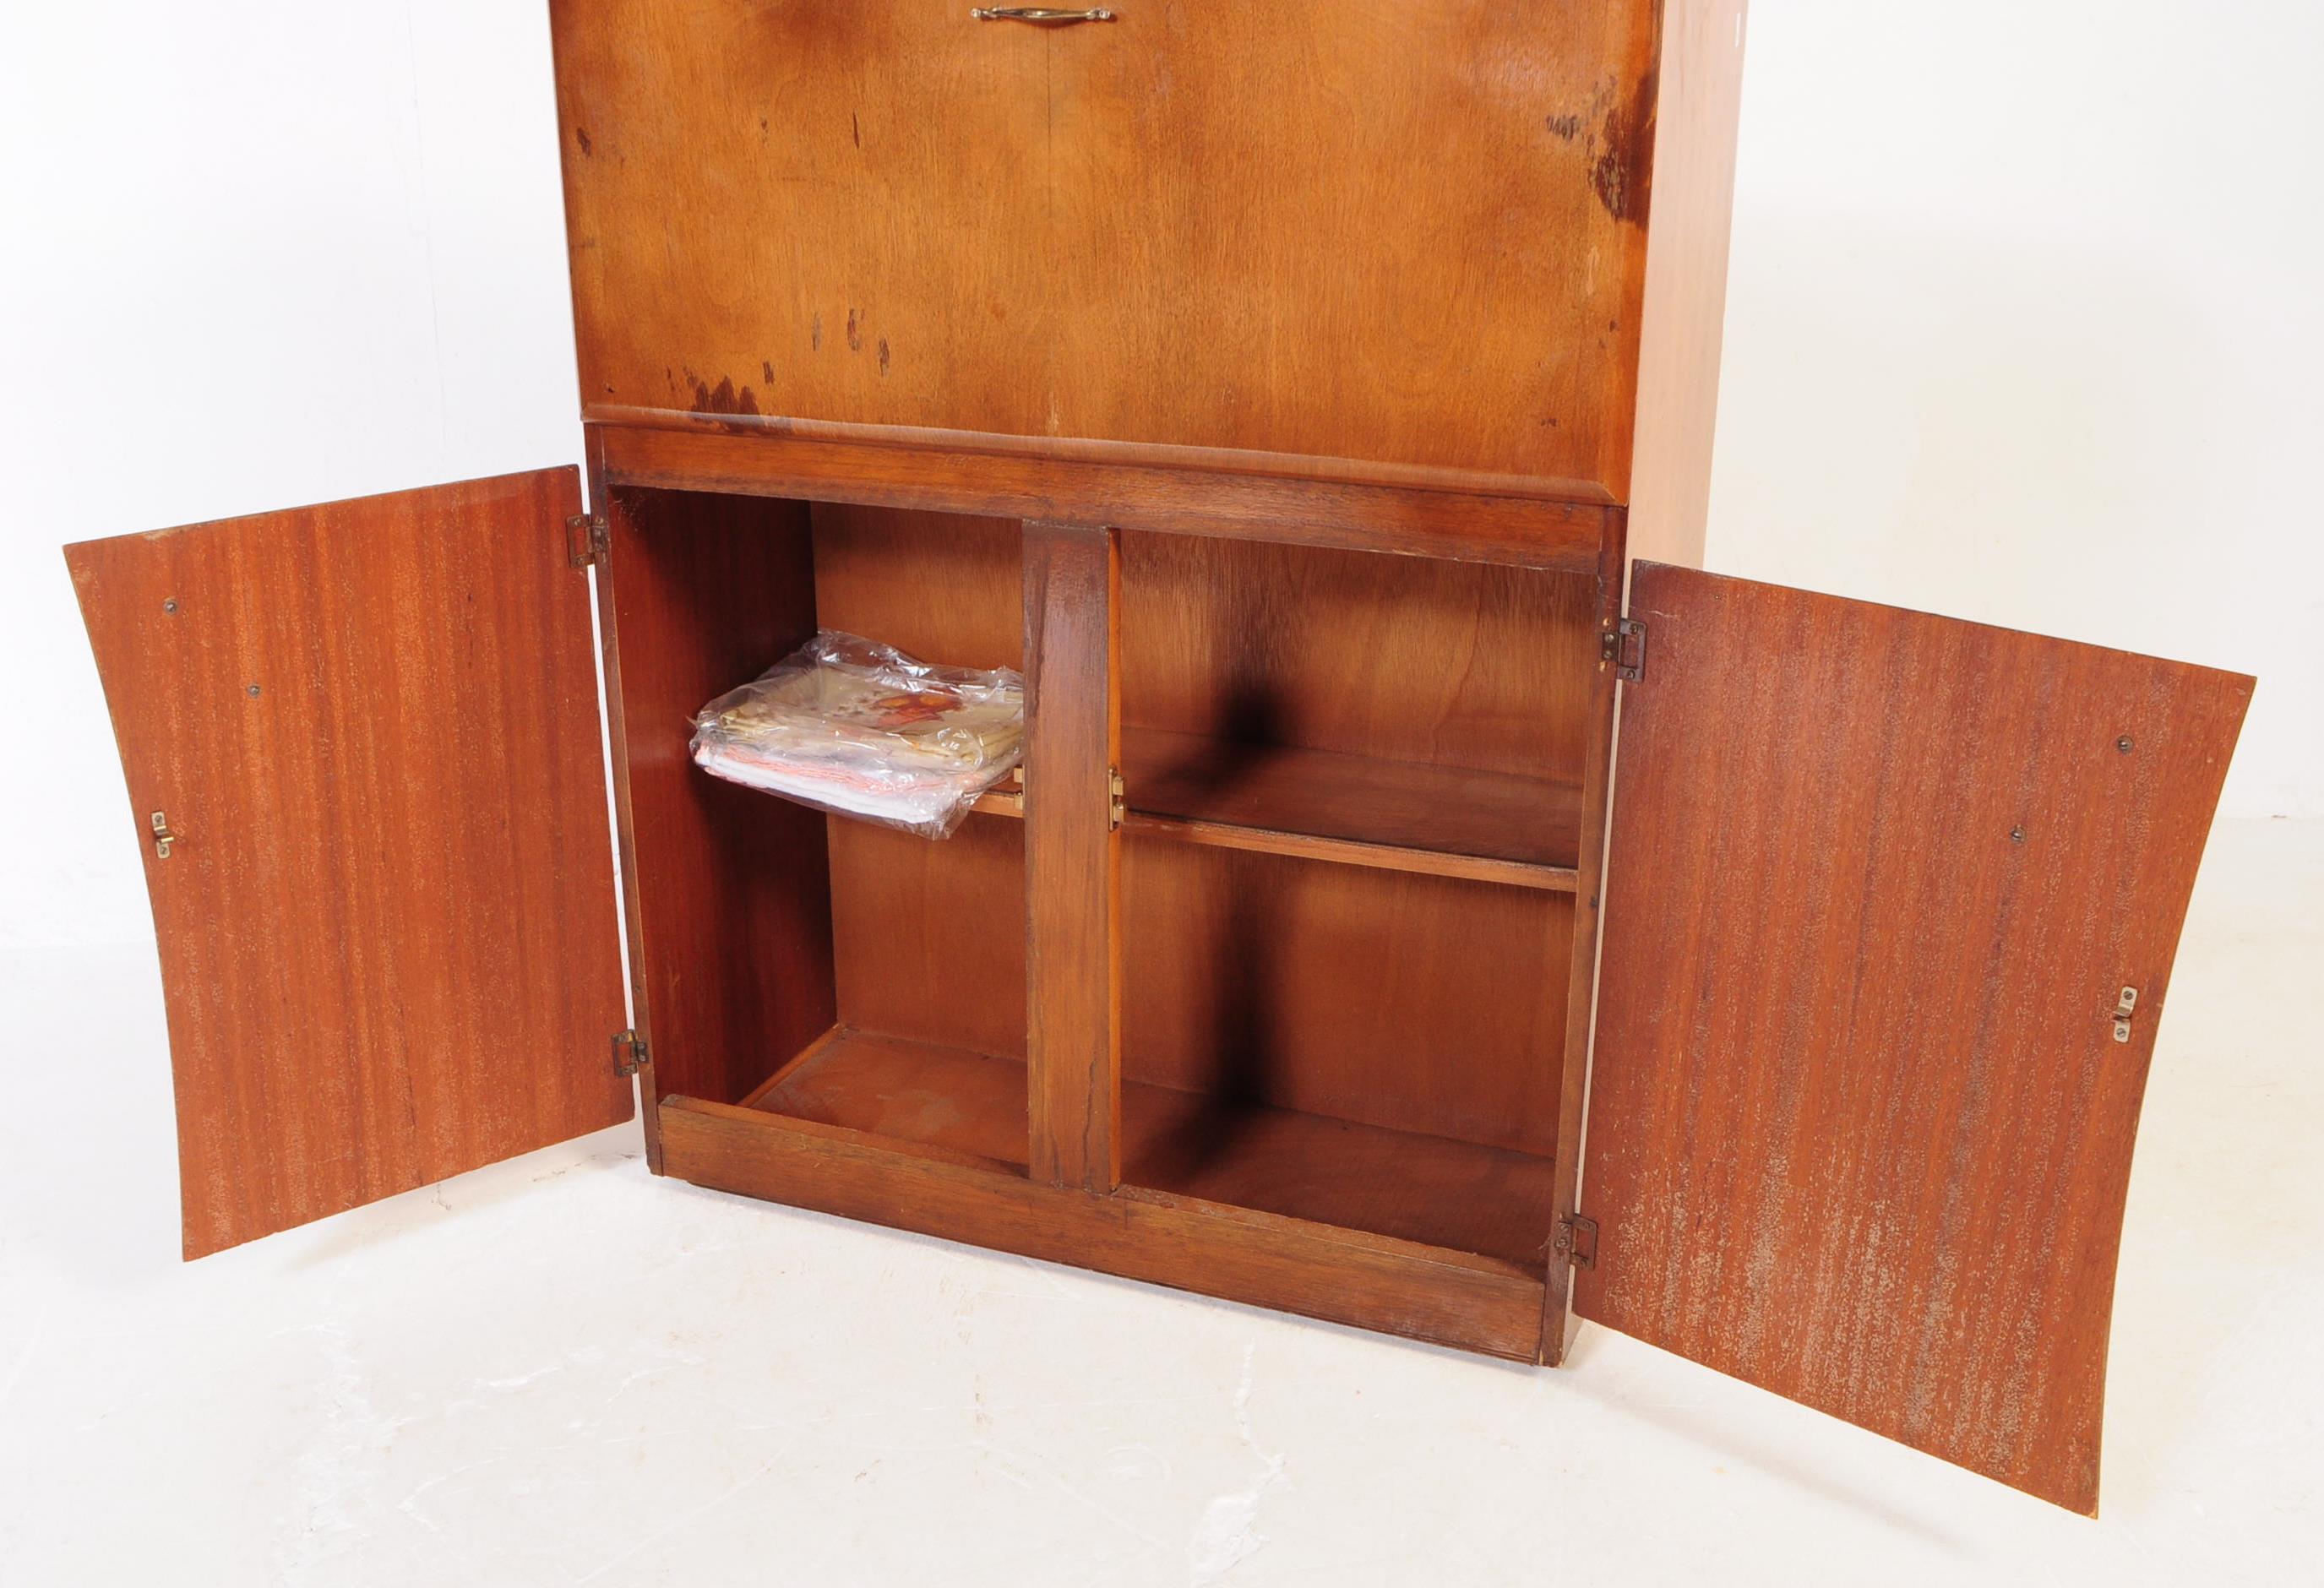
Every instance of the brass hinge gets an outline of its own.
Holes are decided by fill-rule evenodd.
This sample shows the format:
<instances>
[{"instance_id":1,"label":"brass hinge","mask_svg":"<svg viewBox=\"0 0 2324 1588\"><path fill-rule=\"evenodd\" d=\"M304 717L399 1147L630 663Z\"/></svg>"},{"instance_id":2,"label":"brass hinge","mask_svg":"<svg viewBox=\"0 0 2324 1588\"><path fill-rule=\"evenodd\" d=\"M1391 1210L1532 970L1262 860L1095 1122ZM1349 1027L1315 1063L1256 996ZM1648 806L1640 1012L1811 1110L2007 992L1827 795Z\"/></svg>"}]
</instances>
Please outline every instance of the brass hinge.
<instances>
[{"instance_id":1,"label":"brass hinge","mask_svg":"<svg viewBox=\"0 0 2324 1588\"><path fill-rule=\"evenodd\" d=\"M1598 1226L1594 1220L1575 1214L1559 1222L1553 1244L1554 1251L1577 1269L1593 1269L1598 1238Z\"/></svg>"},{"instance_id":2,"label":"brass hinge","mask_svg":"<svg viewBox=\"0 0 2324 1588\"><path fill-rule=\"evenodd\" d=\"M1109 829L1119 829L1126 817L1126 789L1123 775L1118 768L1110 768L1109 772L1110 803L1109 808Z\"/></svg>"},{"instance_id":3,"label":"brass hinge","mask_svg":"<svg viewBox=\"0 0 2324 1588\"><path fill-rule=\"evenodd\" d=\"M1646 627L1642 622L1626 618L1618 620L1614 628L1601 633L1601 657L1604 662L1612 664L1618 679L1636 683L1641 678L1645 662L1647 633Z\"/></svg>"},{"instance_id":4,"label":"brass hinge","mask_svg":"<svg viewBox=\"0 0 2324 1588\"><path fill-rule=\"evenodd\" d=\"M634 1076L651 1061L646 1041L632 1029L619 1032L612 1039L616 1072L622 1076Z\"/></svg>"},{"instance_id":5,"label":"brass hinge","mask_svg":"<svg viewBox=\"0 0 2324 1588\"><path fill-rule=\"evenodd\" d=\"M568 545L568 561L576 568L590 567L603 561L609 549L610 531L607 520L600 514L579 514L568 517L566 522Z\"/></svg>"}]
</instances>

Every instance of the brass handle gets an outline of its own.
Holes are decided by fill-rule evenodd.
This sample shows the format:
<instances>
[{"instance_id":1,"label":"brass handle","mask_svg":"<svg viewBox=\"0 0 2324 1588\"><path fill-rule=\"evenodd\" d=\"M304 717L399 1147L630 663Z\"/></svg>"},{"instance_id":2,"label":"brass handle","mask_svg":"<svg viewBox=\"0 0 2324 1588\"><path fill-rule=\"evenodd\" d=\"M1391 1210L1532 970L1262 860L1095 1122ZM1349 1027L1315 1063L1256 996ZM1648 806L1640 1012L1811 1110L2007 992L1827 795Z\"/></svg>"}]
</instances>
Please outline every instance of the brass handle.
<instances>
[{"instance_id":1,"label":"brass handle","mask_svg":"<svg viewBox=\"0 0 2324 1588\"><path fill-rule=\"evenodd\" d=\"M1033 6L973 7L971 14L973 19L1017 21L1038 23L1075 23L1088 22L1109 22L1116 20L1116 14L1109 9L1068 10Z\"/></svg>"}]
</instances>

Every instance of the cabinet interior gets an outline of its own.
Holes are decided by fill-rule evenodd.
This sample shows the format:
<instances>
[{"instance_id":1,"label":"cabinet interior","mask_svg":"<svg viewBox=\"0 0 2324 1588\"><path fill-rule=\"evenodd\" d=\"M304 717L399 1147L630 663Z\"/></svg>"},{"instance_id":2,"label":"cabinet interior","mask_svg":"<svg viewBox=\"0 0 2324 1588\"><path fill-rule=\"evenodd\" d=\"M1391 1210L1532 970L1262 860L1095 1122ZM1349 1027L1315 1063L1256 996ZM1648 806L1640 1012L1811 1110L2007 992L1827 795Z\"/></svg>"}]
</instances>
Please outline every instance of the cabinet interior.
<instances>
[{"instance_id":1,"label":"cabinet interior","mask_svg":"<svg viewBox=\"0 0 2324 1588\"><path fill-rule=\"evenodd\" d=\"M1122 825L1121 1171L1126 1186L1421 1243L1539 1277L1545 1264L1563 1061L1582 764L1596 649L1594 584L1587 576L1188 535L1120 534L1120 702L1127 813ZM659 1093L748 1107L775 1124L862 1131L900 1149L1022 1174L1028 1159L1023 794L1005 786L940 843L819 813L706 777L687 758L690 715L823 627L853 630L944 664L1023 667L1022 532L1015 521L684 492L617 492L616 688L629 761L633 974L649 1013Z\"/></svg>"}]
</instances>

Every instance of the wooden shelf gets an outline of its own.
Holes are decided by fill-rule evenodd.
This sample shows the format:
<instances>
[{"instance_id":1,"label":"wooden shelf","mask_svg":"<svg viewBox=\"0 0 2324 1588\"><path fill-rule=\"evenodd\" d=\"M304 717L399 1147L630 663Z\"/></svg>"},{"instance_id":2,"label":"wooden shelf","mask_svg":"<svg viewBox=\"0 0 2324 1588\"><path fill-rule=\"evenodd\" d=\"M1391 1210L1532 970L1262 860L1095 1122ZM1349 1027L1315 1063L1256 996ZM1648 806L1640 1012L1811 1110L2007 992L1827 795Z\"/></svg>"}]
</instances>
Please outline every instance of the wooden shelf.
<instances>
[{"instance_id":1,"label":"wooden shelf","mask_svg":"<svg viewBox=\"0 0 2324 1588\"><path fill-rule=\"evenodd\" d=\"M1124 1183L1141 1188L1321 1223L1493 1260L1537 1277L1550 1231L1552 1160L1499 1149L1129 1083L1121 1097ZM753 1108L890 1139L982 1164L1022 1169L1028 1159L1027 1073L1024 1063L841 1027L813 1044L749 1102Z\"/></svg>"},{"instance_id":2,"label":"wooden shelf","mask_svg":"<svg viewBox=\"0 0 2324 1588\"><path fill-rule=\"evenodd\" d=\"M1576 890L1581 799L1575 785L1510 774L1387 760L1291 746L1247 744L1161 730L1130 727L1123 730L1124 775L1130 810L1124 830L1184 842L1568 892ZM1023 792L1014 782L980 800L977 810L1010 817L1022 816Z\"/></svg>"}]
</instances>

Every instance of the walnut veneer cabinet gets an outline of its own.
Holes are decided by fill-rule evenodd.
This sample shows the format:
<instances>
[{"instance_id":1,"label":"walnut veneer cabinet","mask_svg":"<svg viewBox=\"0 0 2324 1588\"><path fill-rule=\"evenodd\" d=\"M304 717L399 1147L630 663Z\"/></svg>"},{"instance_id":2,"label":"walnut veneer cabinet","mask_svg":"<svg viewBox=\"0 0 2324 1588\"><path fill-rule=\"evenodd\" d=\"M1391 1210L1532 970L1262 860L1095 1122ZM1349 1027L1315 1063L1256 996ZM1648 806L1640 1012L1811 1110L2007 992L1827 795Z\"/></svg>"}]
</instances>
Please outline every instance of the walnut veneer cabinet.
<instances>
[{"instance_id":1,"label":"walnut veneer cabinet","mask_svg":"<svg viewBox=\"0 0 2324 1588\"><path fill-rule=\"evenodd\" d=\"M1701 572L1743 25L1739 1L1120 0L1109 14L975 11L964 0L565 0L551 6L587 471L551 470L70 548L123 756L159 933L180 1110L186 1253L193 1257L629 1117L636 1088L652 1171L737 1192L1527 1362L1556 1363L1576 1319L1595 1320L2072 1508L2095 1507L2107 1316L2135 1120L2184 909L2250 679ZM1031 684L1027 774L939 844L822 815L705 777L687 760L688 716L825 625L948 663L1019 666ZM596 682L601 654L624 911L618 918Z\"/></svg>"}]
</instances>

